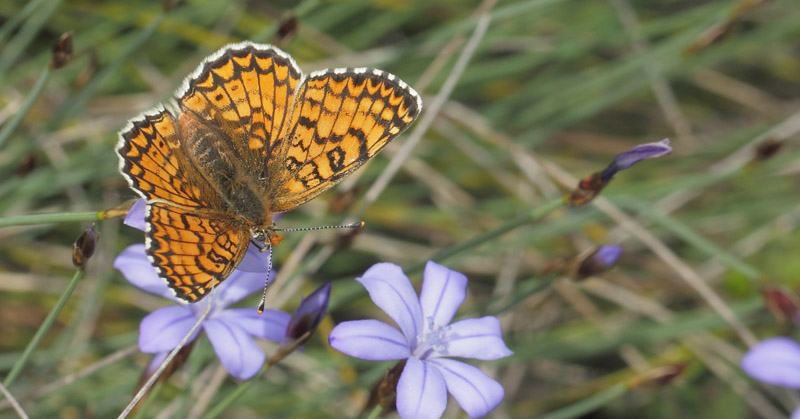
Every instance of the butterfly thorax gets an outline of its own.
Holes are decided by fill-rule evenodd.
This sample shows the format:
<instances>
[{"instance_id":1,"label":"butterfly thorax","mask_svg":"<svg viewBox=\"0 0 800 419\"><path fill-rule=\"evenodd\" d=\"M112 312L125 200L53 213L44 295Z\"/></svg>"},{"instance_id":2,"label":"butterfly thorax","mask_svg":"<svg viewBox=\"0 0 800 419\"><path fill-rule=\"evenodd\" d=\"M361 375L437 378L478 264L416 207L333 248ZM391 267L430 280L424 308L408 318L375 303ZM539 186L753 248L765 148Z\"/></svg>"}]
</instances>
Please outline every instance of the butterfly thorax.
<instances>
[{"instance_id":1,"label":"butterfly thorax","mask_svg":"<svg viewBox=\"0 0 800 419\"><path fill-rule=\"evenodd\" d=\"M190 113L184 113L179 116L184 151L187 155L192 171L199 175L198 184L211 191L203 195L218 197L212 204L220 212L232 215L253 231L264 231L272 227L272 218L266 202L267 195L263 187L264 181L253 175L253 169L247 165L245 157L241 156L230 136Z\"/></svg>"}]
</instances>

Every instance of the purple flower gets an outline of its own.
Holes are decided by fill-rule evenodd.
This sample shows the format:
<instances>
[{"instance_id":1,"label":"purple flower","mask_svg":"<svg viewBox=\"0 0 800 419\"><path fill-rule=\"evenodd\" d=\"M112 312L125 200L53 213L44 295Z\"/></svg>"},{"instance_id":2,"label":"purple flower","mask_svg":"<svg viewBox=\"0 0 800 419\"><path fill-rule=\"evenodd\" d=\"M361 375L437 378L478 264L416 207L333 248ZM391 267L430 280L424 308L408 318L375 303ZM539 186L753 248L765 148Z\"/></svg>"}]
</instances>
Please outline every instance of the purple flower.
<instances>
[{"instance_id":1,"label":"purple flower","mask_svg":"<svg viewBox=\"0 0 800 419\"><path fill-rule=\"evenodd\" d=\"M622 250L620 246L616 245L603 245L598 248L581 261L578 266L576 274L576 279L584 279L601 273L609 270L614 267L621 254Z\"/></svg>"},{"instance_id":2,"label":"purple flower","mask_svg":"<svg viewBox=\"0 0 800 419\"><path fill-rule=\"evenodd\" d=\"M602 177L605 182L609 181L618 172L627 169L642 160L659 157L670 153L672 149L669 145L670 140L668 138L658 142L642 144L636 146L629 150L617 155L610 165L602 171Z\"/></svg>"},{"instance_id":3,"label":"purple flower","mask_svg":"<svg viewBox=\"0 0 800 419\"><path fill-rule=\"evenodd\" d=\"M775 337L763 341L750 349L741 360L742 369L749 375L758 380L769 384L796 389L800 389L800 344L793 340L785 337ZM800 419L800 407L792 413L792 419Z\"/></svg>"},{"instance_id":4,"label":"purple flower","mask_svg":"<svg viewBox=\"0 0 800 419\"><path fill-rule=\"evenodd\" d=\"M328 282L319 287L306 298L302 298L300 303L289 321L284 339L280 346L286 346L303 337L306 333L313 332L327 313L328 305L332 283Z\"/></svg>"},{"instance_id":5,"label":"purple flower","mask_svg":"<svg viewBox=\"0 0 800 419\"><path fill-rule=\"evenodd\" d=\"M363 320L343 322L333 329L329 338L330 345L341 352L360 359L381 361L407 359L397 386L396 408L402 418L439 417L445 410L448 391L471 418L485 416L502 401L504 394L502 386L475 367L445 357L456 357L492 360L508 356L512 354L503 341L501 327L497 318L492 316L462 320L449 324L466 295L467 278L463 274L429 261L425 270L420 298L399 266L388 263L375 264L358 281L367 289L373 302L394 320L400 330L378 320Z\"/></svg>"},{"instance_id":6,"label":"purple flower","mask_svg":"<svg viewBox=\"0 0 800 419\"><path fill-rule=\"evenodd\" d=\"M275 310L266 310L261 316L252 308L231 308L227 307L262 289L267 271L267 254L254 251L252 245L245 259L251 258L246 266L243 261L231 275L217 287L211 301L212 307L202 326L222 364L231 375L244 380L255 375L264 363L265 355L256 342L254 336L278 342L283 339L289 322L289 314ZM155 354L153 361L157 365L180 341L203 313L207 305L207 299L197 304L187 304L177 299L163 280L159 277L146 256L144 244L135 244L123 250L114 261L114 267L122 272L127 280L144 291L170 299L178 305L163 307L146 316L140 324L139 347L142 352ZM140 200L133 206L124 223L139 228L143 228L144 203Z\"/></svg>"}]
</instances>

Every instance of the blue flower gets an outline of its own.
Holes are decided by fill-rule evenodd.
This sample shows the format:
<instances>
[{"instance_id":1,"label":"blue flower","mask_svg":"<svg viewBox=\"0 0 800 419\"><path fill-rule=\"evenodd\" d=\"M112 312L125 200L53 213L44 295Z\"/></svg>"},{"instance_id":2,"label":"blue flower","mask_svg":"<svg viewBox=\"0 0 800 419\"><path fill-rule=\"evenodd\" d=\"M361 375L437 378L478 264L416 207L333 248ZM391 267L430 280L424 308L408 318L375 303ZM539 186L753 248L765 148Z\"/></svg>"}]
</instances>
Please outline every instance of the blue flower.
<instances>
[{"instance_id":1,"label":"blue flower","mask_svg":"<svg viewBox=\"0 0 800 419\"><path fill-rule=\"evenodd\" d=\"M400 330L378 320L361 320L344 322L334 327L328 340L332 347L348 355L365 360L407 360L396 389L396 407L402 418L440 417L445 410L448 391L470 417L482 417L497 407L504 397L504 391L501 385L478 369L463 362L447 359L453 357L493 360L513 354L503 342L501 326L497 318L492 316L449 323L466 296L467 279L463 274L429 261L425 269L422 291L419 297L399 266L388 263L375 264L358 281L366 288L373 302L394 320Z\"/></svg>"},{"instance_id":2,"label":"blue flower","mask_svg":"<svg viewBox=\"0 0 800 419\"><path fill-rule=\"evenodd\" d=\"M254 308L229 308L227 307L262 289L267 271L267 255L251 245L245 258L228 278L217 287L211 301L212 307L202 326L222 364L232 376L242 379L250 378L256 374L264 363L265 355L256 342L255 337L279 342L284 338L290 318L290 314L275 310L267 310L259 316ZM114 267L123 273L127 280L144 291L170 299L177 304L158 309L146 316L140 324L139 347L142 352L156 354L153 361L156 365L181 341L204 311L208 300L195 304L188 304L177 299L164 281L159 277L146 256L144 244L135 244L122 251L114 261ZM125 219L126 224L140 229L144 229L144 200L138 200Z\"/></svg>"},{"instance_id":3,"label":"blue flower","mask_svg":"<svg viewBox=\"0 0 800 419\"><path fill-rule=\"evenodd\" d=\"M741 360L742 369L749 375L758 380L770 384L795 389L800 389L800 344L792 339L784 337L776 337L762 341L750 349ZM800 419L800 406L792 413L792 419Z\"/></svg>"},{"instance_id":4,"label":"blue flower","mask_svg":"<svg viewBox=\"0 0 800 419\"><path fill-rule=\"evenodd\" d=\"M629 150L619 154L615 158L607 168L603 170L602 175L603 180L607 182L618 172L629 168L635 164L645 159L656 158L671 153L672 149L669 145L670 141L668 138L661 141L637 145Z\"/></svg>"}]
</instances>

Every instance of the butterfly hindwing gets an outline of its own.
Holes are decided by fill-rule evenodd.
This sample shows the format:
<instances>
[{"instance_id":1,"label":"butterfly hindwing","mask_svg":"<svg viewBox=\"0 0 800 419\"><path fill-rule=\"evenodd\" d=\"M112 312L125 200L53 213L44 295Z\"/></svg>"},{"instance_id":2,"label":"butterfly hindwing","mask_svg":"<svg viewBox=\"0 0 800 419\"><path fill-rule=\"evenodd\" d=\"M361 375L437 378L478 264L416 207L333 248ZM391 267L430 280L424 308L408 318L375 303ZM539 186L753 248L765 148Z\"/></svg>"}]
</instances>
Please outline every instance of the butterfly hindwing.
<instances>
[{"instance_id":1,"label":"butterfly hindwing","mask_svg":"<svg viewBox=\"0 0 800 419\"><path fill-rule=\"evenodd\" d=\"M281 156L276 162L282 162L282 167L270 167L269 172L276 183L270 189L270 210L277 212L288 211L306 202L339 182L348 174L366 162L407 128L421 112L421 100L413 89L393 75L373 69L331 69L309 75L299 89L286 140L282 145Z\"/></svg>"},{"instance_id":2,"label":"butterfly hindwing","mask_svg":"<svg viewBox=\"0 0 800 419\"><path fill-rule=\"evenodd\" d=\"M202 215L196 212L160 203L149 204L147 209L146 252L160 277L164 278L177 297L185 301L194 302L204 297L215 284L221 282L229 275L242 259L249 245L250 231L238 229L221 215Z\"/></svg>"}]
</instances>

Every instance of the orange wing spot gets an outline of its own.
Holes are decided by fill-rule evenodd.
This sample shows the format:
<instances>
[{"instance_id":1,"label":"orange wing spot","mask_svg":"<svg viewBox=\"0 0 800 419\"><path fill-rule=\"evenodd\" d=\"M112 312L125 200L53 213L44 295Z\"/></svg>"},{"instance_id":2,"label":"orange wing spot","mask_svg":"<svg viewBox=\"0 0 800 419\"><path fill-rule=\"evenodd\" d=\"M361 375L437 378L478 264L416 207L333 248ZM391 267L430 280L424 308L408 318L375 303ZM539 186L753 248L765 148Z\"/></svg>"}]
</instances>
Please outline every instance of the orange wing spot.
<instances>
[{"instance_id":1,"label":"orange wing spot","mask_svg":"<svg viewBox=\"0 0 800 419\"><path fill-rule=\"evenodd\" d=\"M249 117L251 114L251 109L243 83L239 80L234 80L225 84L225 87L229 95L233 100L236 106L236 110L239 116L243 118Z\"/></svg>"},{"instance_id":2,"label":"orange wing spot","mask_svg":"<svg viewBox=\"0 0 800 419\"><path fill-rule=\"evenodd\" d=\"M391 121L395 115L394 111L390 108L385 108L381 113L381 118L386 121Z\"/></svg>"},{"instance_id":3,"label":"orange wing spot","mask_svg":"<svg viewBox=\"0 0 800 419\"><path fill-rule=\"evenodd\" d=\"M274 67L274 71L275 75L278 80L284 80L288 78L289 76L288 66L279 65L275 65Z\"/></svg>"},{"instance_id":4,"label":"orange wing spot","mask_svg":"<svg viewBox=\"0 0 800 419\"><path fill-rule=\"evenodd\" d=\"M256 56L256 63L258 67L262 70L262 72L266 73L270 71L273 65L273 61L271 57L264 58Z\"/></svg>"},{"instance_id":5,"label":"orange wing spot","mask_svg":"<svg viewBox=\"0 0 800 419\"><path fill-rule=\"evenodd\" d=\"M253 55L254 54L250 53L243 57L238 57L234 56L233 59L236 64L241 67L246 68L250 67L252 63L252 57Z\"/></svg>"},{"instance_id":6,"label":"orange wing spot","mask_svg":"<svg viewBox=\"0 0 800 419\"><path fill-rule=\"evenodd\" d=\"M202 113L209 106L208 102L202 95L198 94L194 94L182 100L183 105L192 110L198 113Z\"/></svg>"},{"instance_id":7,"label":"orange wing spot","mask_svg":"<svg viewBox=\"0 0 800 419\"><path fill-rule=\"evenodd\" d=\"M334 123L336 119L336 114L328 111L325 111L321 113L317 122L317 135L324 138L330 136ZM336 135L342 135L341 133Z\"/></svg>"},{"instance_id":8,"label":"orange wing spot","mask_svg":"<svg viewBox=\"0 0 800 419\"><path fill-rule=\"evenodd\" d=\"M365 84L369 95L372 96L376 96L382 84L381 82L377 82L372 79L368 79Z\"/></svg>"},{"instance_id":9,"label":"orange wing spot","mask_svg":"<svg viewBox=\"0 0 800 419\"><path fill-rule=\"evenodd\" d=\"M247 93L249 104L251 108L261 108L262 104L260 92L259 79L258 74L254 71L242 72L242 81Z\"/></svg>"},{"instance_id":10,"label":"orange wing spot","mask_svg":"<svg viewBox=\"0 0 800 419\"><path fill-rule=\"evenodd\" d=\"M365 88L366 83L367 82L363 81L359 84L355 84L355 80L354 79L351 79L347 80L348 87L350 91L350 94L357 97L362 95L363 92Z\"/></svg>"},{"instance_id":11,"label":"orange wing spot","mask_svg":"<svg viewBox=\"0 0 800 419\"><path fill-rule=\"evenodd\" d=\"M234 65L232 61L225 61L220 67L212 68L212 71L224 79L227 80L231 79L235 73L235 69Z\"/></svg>"},{"instance_id":12,"label":"orange wing spot","mask_svg":"<svg viewBox=\"0 0 800 419\"><path fill-rule=\"evenodd\" d=\"M344 89L347 85L347 81L345 80L338 82L334 80L331 80L328 84L329 89L330 87L331 92L337 95L341 95Z\"/></svg>"},{"instance_id":13,"label":"orange wing spot","mask_svg":"<svg viewBox=\"0 0 800 419\"><path fill-rule=\"evenodd\" d=\"M213 75L209 73L206 78L205 80L199 81L199 79L195 85L197 87L208 89L213 88L215 84L214 81Z\"/></svg>"},{"instance_id":14,"label":"orange wing spot","mask_svg":"<svg viewBox=\"0 0 800 419\"><path fill-rule=\"evenodd\" d=\"M390 97L389 96L388 103L392 106L398 108L403 103L404 99L403 97L395 95L393 91Z\"/></svg>"},{"instance_id":15,"label":"orange wing spot","mask_svg":"<svg viewBox=\"0 0 800 419\"><path fill-rule=\"evenodd\" d=\"M254 150L263 148L264 144L264 142L255 137L251 137L248 142L248 148Z\"/></svg>"},{"instance_id":16,"label":"orange wing spot","mask_svg":"<svg viewBox=\"0 0 800 419\"><path fill-rule=\"evenodd\" d=\"M223 109L229 107L231 104L230 99L223 88L221 86L217 86L213 91L206 93L206 97L218 108Z\"/></svg>"},{"instance_id":17,"label":"orange wing spot","mask_svg":"<svg viewBox=\"0 0 800 419\"><path fill-rule=\"evenodd\" d=\"M341 96L326 96L324 103L324 109L329 113L337 113L341 107L343 99Z\"/></svg>"}]
</instances>

